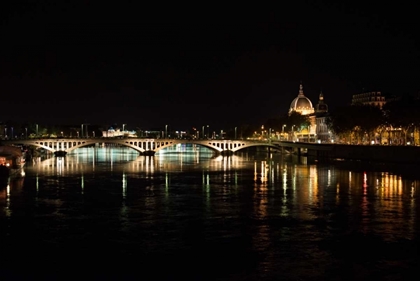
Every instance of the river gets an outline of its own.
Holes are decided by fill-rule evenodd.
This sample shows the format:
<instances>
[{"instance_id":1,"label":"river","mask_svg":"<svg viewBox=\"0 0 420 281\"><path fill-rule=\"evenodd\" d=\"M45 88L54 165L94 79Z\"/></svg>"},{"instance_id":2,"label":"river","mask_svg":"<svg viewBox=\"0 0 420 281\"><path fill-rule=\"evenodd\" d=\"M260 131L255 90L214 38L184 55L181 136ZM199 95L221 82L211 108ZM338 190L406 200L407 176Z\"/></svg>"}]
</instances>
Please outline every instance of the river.
<instances>
[{"instance_id":1,"label":"river","mask_svg":"<svg viewBox=\"0 0 420 281\"><path fill-rule=\"evenodd\" d=\"M380 164L375 165L356 162L337 162L321 163L302 157L277 153L243 152L229 157L215 156L207 148L178 145L153 156L141 156L127 147L81 148L63 158L37 159L26 164L24 177L13 179L0 188L0 280L403 280L414 280L419 264L420 207L419 200L420 174L415 166L405 167Z\"/></svg>"}]
</instances>

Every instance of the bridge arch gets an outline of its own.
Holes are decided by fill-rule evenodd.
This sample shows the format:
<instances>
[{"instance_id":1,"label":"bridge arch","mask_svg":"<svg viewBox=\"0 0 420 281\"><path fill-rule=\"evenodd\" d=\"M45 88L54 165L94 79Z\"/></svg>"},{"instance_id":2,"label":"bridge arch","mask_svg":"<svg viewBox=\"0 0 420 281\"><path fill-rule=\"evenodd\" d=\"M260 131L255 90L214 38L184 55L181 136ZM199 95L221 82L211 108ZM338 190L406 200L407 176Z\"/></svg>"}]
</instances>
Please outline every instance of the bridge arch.
<instances>
[{"instance_id":1,"label":"bridge arch","mask_svg":"<svg viewBox=\"0 0 420 281\"><path fill-rule=\"evenodd\" d=\"M93 141L76 142L72 147L65 150L68 153L70 153L76 149L88 146L94 144L116 144L128 147L133 149L141 153L145 152L143 151L145 150L137 146L126 142L121 142L119 139L118 141L114 140L108 140L98 139Z\"/></svg>"},{"instance_id":2,"label":"bridge arch","mask_svg":"<svg viewBox=\"0 0 420 281\"><path fill-rule=\"evenodd\" d=\"M240 147L234 149L233 152L234 152L248 148L253 147L266 147L271 148L277 150L281 150L281 147L268 143L246 143L246 144Z\"/></svg>"},{"instance_id":3,"label":"bridge arch","mask_svg":"<svg viewBox=\"0 0 420 281\"><path fill-rule=\"evenodd\" d=\"M193 144L208 148L215 152L220 152L223 150L208 144L204 143L201 141L182 140L176 140L172 142L170 143L172 144L161 146L155 149L155 151L156 153L163 149L168 148L174 146L178 144Z\"/></svg>"}]
</instances>

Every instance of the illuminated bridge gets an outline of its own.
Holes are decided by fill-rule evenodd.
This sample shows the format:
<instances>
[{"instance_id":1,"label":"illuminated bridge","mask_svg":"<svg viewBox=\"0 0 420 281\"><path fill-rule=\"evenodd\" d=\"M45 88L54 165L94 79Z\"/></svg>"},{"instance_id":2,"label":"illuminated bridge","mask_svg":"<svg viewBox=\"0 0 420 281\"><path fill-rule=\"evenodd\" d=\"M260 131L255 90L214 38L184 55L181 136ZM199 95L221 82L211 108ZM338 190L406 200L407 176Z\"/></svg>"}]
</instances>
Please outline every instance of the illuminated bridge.
<instances>
[{"instance_id":1,"label":"illuminated bridge","mask_svg":"<svg viewBox=\"0 0 420 281\"><path fill-rule=\"evenodd\" d=\"M310 156L319 159L323 158L328 159L351 159L373 161L385 161L407 163L415 163L420 164L419 156L420 148L417 146L387 146L363 145L323 144L304 142L276 141L228 140L194 140L172 139L155 139L133 138L119 139L97 138L63 138L61 139L55 138L53 139L26 139L4 140L0 141L2 145L19 145L32 146L44 149L53 153L62 152L65 154L69 153L78 148L96 145L100 146L107 144L129 147L137 151L142 155L153 155L163 149L180 144L194 144L209 148L221 155L230 155L240 150L252 147L264 147L275 150L286 151L293 154Z\"/></svg>"},{"instance_id":2,"label":"illuminated bridge","mask_svg":"<svg viewBox=\"0 0 420 281\"><path fill-rule=\"evenodd\" d=\"M95 145L114 144L116 145L129 147L137 151L143 155L153 155L163 149L179 144L193 144L203 146L211 149L217 153L224 155L229 155L239 150L251 147L266 147L276 149L280 149L280 147L270 142L264 141L234 140L195 140L173 139L155 139L133 138L116 139L100 138L61 138L63 139L55 138L53 139L27 139L5 140L1 142L6 145L21 145L38 147L54 153L60 152L69 153L78 148Z\"/></svg>"}]
</instances>

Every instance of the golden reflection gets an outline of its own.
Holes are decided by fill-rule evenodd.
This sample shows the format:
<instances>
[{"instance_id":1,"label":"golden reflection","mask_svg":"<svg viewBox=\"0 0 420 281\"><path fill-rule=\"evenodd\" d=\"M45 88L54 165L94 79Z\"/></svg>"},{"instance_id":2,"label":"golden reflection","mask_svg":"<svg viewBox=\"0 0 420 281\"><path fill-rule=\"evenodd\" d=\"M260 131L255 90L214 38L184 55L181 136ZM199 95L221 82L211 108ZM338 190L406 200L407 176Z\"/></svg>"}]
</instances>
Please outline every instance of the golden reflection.
<instances>
[{"instance_id":1,"label":"golden reflection","mask_svg":"<svg viewBox=\"0 0 420 281\"><path fill-rule=\"evenodd\" d=\"M352 173L350 170L348 173L348 181L349 193L351 193L352 185Z\"/></svg>"},{"instance_id":2,"label":"golden reflection","mask_svg":"<svg viewBox=\"0 0 420 281\"><path fill-rule=\"evenodd\" d=\"M7 185L6 190L6 207L7 213L11 214L10 207L10 181Z\"/></svg>"},{"instance_id":3,"label":"golden reflection","mask_svg":"<svg viewBox=\"0 0 420 281\"><path fill-rule=\"evenodd\" d=\"M282 171L282 185L284 193L284 195L286 195L287 183L288 183L287 178L287 165L286 163Z\"/></svg>"},{"instance_id":4,"label":"golden reflection","mask_svg":"<svg viewBox=\"0 0 420 281\"><path fill-rule=\"evenodd\" d=\"M24 178L20 177L18 178L11 178L3 179L4 181L0 187L0 217L4 216L7 217L11 217L13 213L13 199L21 197L20 194L22 193L24 181Z\"/></svg>"},{"instance_id":5,"label":"golden reflection","mask_svg":"<svg viewBox=\"0 0 420 281\"><path fill-rule=\"evenodd\" d=\"M416 182L413 181L411 184L411 193L410 191L411 198L415 198L414 197L416 186ZM412 200L411 202L413 202Z\"/></svg>"},{"instance_id":6,"label":"golden reflection","mask_svg":"<svg viewBox=\"0 0 420 281\"><path fill-rule=\"evenodd\" d=\"M262 219L267 216L268 194L267 178L266 173L266 161L261 161L260 166L261 164L261 173L257 174L259 175L256 177L261 179L254 182L254 197L253 195L254 201L255 213L259 219Z\"/></svg>"},{"instance_id":7,"label":"golden reflection","mask_svg":"<svg viewBox=\"0 0 420 281\"><path fill-rule=\"evenodd\" d=\"M308 196L309 196L311 202L313 202L314 199L318 198L318 178L317 169L315 165L311 165L309 169L309 192Z\"/></svg>"},{"instance_id":8,"label":"golden reflection","mask_svg":"<svg viewBox=\"0 0 420 281\"><path fill-rule=\"evenodd\" d=\"M377 186L380 190L381 191L379 194L384 197L396 196L400 196L399 197L403 195L403 186L402 177L400 176L394 175L387 173L382 173L380 178L377 179Z\"/></svg>"},{"instance_id":9,"label":"golden reflection","mask_svg":"<svg viewBox=\"0 0 420 281\"><path fill-rule=\"evenodd\" d=\"M365 171L363 174L363 187L365 190L368 186L367 181L367 174Z\"/></svg>"},{"instance_id":10,"label":"golden reflection","mask_svg":"<svg viewBox=\"0 0 420 281\"><path fill-rule=\"evenodd\" d=\"M328 169L328 173L327 176L328 174L327 182L327 186L330 187L331 185L331 171L332 170Z\"/></svg>"}]
</instances>

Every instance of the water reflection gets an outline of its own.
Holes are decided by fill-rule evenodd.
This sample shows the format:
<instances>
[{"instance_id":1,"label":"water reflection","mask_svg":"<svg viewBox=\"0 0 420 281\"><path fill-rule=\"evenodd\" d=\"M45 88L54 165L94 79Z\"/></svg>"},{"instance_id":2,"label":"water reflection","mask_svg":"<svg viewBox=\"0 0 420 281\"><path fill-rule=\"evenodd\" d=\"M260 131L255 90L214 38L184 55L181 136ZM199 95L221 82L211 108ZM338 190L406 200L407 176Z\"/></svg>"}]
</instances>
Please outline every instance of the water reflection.
<instances>
[{"instance_id":1,"label":"water reflection","mask_svg":"<svg viewBox=\"0 0 420 281\"><path fill-rule=\"evenodd\" d=\"M217 254L219 259L232 261L246 257L252 260L254 256L260 257L254 265L260 274L277 271L300 275L297 269L290 273L287 268L305 267L315 262L320 265L322 271L332 258L331 253L321 249L316 243L353 233L373 234L388 242L403 239L415 239L420 233L418 220L419 210L417 206L419 179L408 178L391 170L362 170L350 166L344 167L329 163L312 163L297 157L277 154L253 154L244 152L230 157L215 156L204 149L170 151L154 156L140 156L132 150L121 148L85 148L74 154L35 162L27 167L25 178L10 181L0 189L0 216L17 220L16 213L29 220L34 218L35 236L42 237L41 242L60 238L63 243L71 243L75 239L89 250L90 245L82 241L108 243L118 249L120 256L126 256L158 252L161 257L174 252L195 251L193 256L202 261L208 254ZM3 219L0 226L0 235L6 241L8 225ZM302 257L298 262L294 257Z\"/></svg>"},{"instance_id":2,"label":"water reflection","mask_svg":"<svg viewBox=\"0 0 420 281\"><path fill-rule=\"evenodd\" d=\"M137 175L148 179L153 183L155 177L159 178L160 174L164 173L165 193L170 192L172 179L177 173L200 171L201 177L200 181L207 197L212 185L228 186L236 189L244 179L252 165L254 188L255 197L265 198L270 191L281 196L283 202L287 199L288 203L306 205L310 206L325 203L319 201L334 198L334 204L339 204L342 199L353 201L357 196L363 199L361 207L369 205L367 201L371 196L375 196L375 202L380 202L382 207L393 202L385 199L397 199L406 196L413 198L417 196L419 180L405 180L400 176L387 171L381 172L362 172L338 169L332 165L310 164L302 164L302 161L286 161L279 155L251 159L248 154L240 154L229 157L214 157L207 151L201 155L199 150L195 150L191 153L176 154L167 152L156 156L140 156L133 150L121 148L87 148L78 150L78 153L64 157L57 157L34 163L30 168L31 172L36 172L36 190L40 189L39 176L55 176L59 177L79 176L82 193L84 191L86 176L102 171L115 171L121 173L123 198L127 196L130 178ZM300 212L301 216L310 217L308 213ZM148 188L154 187L152 183Z\"/></svg>"}]
</instances>

